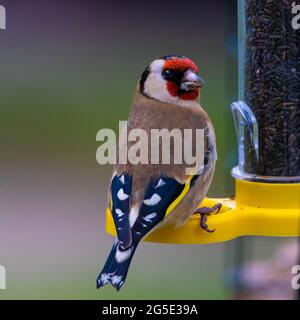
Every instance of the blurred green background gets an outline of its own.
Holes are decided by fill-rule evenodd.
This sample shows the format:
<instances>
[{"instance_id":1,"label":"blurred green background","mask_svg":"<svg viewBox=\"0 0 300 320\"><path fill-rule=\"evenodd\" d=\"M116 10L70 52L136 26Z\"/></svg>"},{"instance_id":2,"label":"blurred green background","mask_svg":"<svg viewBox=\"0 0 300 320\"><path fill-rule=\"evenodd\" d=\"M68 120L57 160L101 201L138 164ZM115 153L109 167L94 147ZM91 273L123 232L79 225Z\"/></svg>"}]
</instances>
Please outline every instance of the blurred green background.
<instances>
[{"instance_id":1,"label":"blurred green background","mask_svg":"<svg viewBox=\"0 0 300 320\"><path fill-rule=\"evenodd\" d=\"M230 171L237 161L234 134L229 105L236 97L236 16L235 1L191 1L187 3L172 1L89 1L1 0L7 11L7 30L0 32L0 120L1 142L0 220L0 263L7 269L7 290L0 292L0 299L63 299L212 299L231 298L231 291L223 276L234 261L234 242L200 246L142 244L137 252L125 285L119 293L108 287L99 291L95 290L95 280L112 245L112 238L104 233L106 192L110 176L110 166L99 166L96 162L96 132L102 128L118 128L118 121L127 119L136 83L145 66L156 57L172 53L182 54L191 58L198 64L201 74L207 83L202 95L202 104L209 114L215 126L218 144L218 160L216 174L209 195L224 197L235 193ZM274 244L272 239L265 239L259 247L259 256L265 256Z\"/></svg>"}]
</instances>

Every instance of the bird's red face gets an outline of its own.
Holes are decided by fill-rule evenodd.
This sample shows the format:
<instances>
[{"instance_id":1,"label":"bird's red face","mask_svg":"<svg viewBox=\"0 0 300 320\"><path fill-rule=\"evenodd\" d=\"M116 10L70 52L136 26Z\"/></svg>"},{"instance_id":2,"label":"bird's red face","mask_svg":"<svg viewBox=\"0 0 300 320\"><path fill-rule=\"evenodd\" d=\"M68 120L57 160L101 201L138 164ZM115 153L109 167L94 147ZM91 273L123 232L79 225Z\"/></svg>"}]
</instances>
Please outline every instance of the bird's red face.
<instances>
[{"instance_id":1,"label":"bird's red face","mask_svg":"<svg viewBox=\"0 0 300 320\"><path fill-rule=\"evenodd\" d=\"M167 82L166 85L167 89L171 96L179 98L183 100L194 100L198 98L199 94L200 88L203 84L200 80L200 78L197 74L199 70L192 60L185 58L179 58L175 57L168 60L164 63L162 72L163 76ZM185 83L186 87L182 87Z\"/></svg>"},{"instance_id":2,"label":"bird's red face","mask_svg":"<svg viewBox=\"0 0 300 320\"><path fill-rule=\"evenodd\" d=\"M201 87L205 84L198 74L198 68L193 61L183 56L167 56L162 58L154 60L144 72L140 81L140 89L143 94L160 101L165 102L182 105L188 105L189 100L191 102L197 100L199 96Z\"/></svg>"}]
</instances>

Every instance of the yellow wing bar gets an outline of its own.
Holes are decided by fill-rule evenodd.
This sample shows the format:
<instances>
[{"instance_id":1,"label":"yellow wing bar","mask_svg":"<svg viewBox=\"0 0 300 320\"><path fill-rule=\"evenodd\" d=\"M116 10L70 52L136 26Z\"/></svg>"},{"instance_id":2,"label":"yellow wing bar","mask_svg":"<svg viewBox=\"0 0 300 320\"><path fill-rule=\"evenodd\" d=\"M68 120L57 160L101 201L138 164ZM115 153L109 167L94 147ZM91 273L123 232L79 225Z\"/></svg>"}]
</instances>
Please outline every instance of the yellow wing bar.
<instances>
[{"instance_id":1,"label":"yellow wing bar","mask_svg":"<svg viewBox=\"0 0 300 320\"><path fill-rule=\"evenodd\" d=\"M171 204L167 209L165 216L165 217L169 215L174 208L179 204L186 195L190 189L190 187L191 181L193 176L189 176L189 178L185 185L185 186L181 193Z\"/></svg>"}]
</instances>

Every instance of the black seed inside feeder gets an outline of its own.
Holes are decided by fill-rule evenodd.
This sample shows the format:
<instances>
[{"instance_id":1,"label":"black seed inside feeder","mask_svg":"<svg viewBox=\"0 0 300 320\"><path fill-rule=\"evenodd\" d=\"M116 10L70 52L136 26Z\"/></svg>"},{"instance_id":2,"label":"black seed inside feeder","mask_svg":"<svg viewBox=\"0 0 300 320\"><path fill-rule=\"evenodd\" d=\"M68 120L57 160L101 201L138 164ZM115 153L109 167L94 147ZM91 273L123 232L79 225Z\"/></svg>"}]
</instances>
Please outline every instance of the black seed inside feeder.
<instances>
[{"instance_id":1,"label":"black seed inside feeder","mask_svg":"<svg viewBox=\"0 0 300 320\"><path fill-rule=\"evenodd\" d=\"M268 182L300 182L300 31L293 28L292 21L294 17L292 10L296 0L239 0L239 97L241 101L233 104L232 109L238 135L239 151L239 166L233 169L233 175L237 178Z\"/></svg>"}]
</instances>

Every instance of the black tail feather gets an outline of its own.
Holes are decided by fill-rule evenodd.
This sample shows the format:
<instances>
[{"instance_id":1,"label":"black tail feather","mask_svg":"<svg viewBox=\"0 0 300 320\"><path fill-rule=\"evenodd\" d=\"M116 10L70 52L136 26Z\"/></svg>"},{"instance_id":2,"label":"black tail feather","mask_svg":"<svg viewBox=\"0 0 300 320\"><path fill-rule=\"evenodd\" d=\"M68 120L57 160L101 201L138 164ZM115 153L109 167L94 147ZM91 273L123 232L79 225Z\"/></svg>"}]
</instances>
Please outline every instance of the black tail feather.
<instances>
[{"instance_id":1,"label":"black tail feather","mask_svg":"<svg viewBox=\"0 0 300 320\"><path fill-rule=\"evenodd\" d=\"M118 240L113 246L103 269L99 275L96 283L97 289L109 283L116 289L119 290L123 285L126 279L126 278L130 264L136 248L136 246L133 246L128 249L124 250L120 249Z\"/></svg>"}]
</instances>

